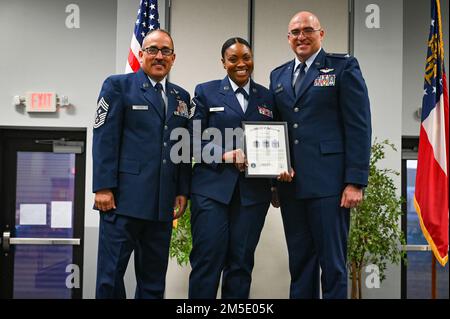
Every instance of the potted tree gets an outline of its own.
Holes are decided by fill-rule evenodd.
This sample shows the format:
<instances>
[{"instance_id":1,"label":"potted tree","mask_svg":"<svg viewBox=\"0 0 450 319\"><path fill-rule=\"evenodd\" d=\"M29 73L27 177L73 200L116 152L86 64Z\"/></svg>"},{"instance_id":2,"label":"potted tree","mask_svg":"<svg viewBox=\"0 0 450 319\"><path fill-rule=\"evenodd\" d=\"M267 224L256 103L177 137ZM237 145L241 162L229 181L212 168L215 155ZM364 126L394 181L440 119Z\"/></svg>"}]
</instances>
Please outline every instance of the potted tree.
<instances>
[{"instance_id":1,"label":"potted tree","mask_svg":"<svg viewBox=\"0 0 450 319\"><path fill-rule=\"evenodd\" d=\"M188 202L188 206L183 216L178 219L174 221L169 253L171 258L176 258L177 262L180 266L186 265L189 261L189 257L192 247L192 240L190 218L191 215L190 210L190 202Z\"/></svg>"},{"instance_id":2,"label":"potted tree","mask_svg":"<svg viewBox=\"0 0 450 319\"><path fill-rule=\"evenodd\" d=\"M385 278L385 271L388 263L398 264L401 260L405 260L405 254L401 246L405 244L404 234L399 226L400 218L402 214L401 208L403 199L396 195L396 189L392 176L400 173L390 169L379 169L376 164L385 157L386 146L396 151L396 147L387 140L379 142L375 139L372 149L370 161L369 183L365 191L363 203L359 206L351 210L350 231L348 241L348 267L352 284L351 295L352 299L361 299L362 273L367 265L376 265L379 271L378 276L381 283Z\"/></svg>"}]
</instances>

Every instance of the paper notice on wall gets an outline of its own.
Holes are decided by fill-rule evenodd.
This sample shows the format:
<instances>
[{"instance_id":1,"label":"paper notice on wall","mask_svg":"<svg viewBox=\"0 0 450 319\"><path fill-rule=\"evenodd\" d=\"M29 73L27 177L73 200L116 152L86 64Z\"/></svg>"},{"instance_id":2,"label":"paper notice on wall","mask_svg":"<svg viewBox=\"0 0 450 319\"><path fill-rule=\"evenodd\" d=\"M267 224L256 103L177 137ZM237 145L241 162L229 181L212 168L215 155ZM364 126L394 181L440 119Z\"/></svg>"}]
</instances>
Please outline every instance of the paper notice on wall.
<instances>
[{"instance_id":1,"label":"paper notice on wall","mask_svg":"<svg viewBox=\"0 0 450 319\"><path fill-rule=\"evenodd\" d=\"M51 228L72 228L72 208L73 204L72 201L51 201Z\"/></svg>"},{"instance_id":2,"label":"paper notice on wall","mask_svg":"<svg viewBox=\"0 0 450 319\"><path fill-rule=\"evenodd\" d=\"M47 209L46 204L20 204L20 208L19 223L21 225L46 225L47 221L46 217L47 213L46 211Z\"/></svg>"}]
</instances>

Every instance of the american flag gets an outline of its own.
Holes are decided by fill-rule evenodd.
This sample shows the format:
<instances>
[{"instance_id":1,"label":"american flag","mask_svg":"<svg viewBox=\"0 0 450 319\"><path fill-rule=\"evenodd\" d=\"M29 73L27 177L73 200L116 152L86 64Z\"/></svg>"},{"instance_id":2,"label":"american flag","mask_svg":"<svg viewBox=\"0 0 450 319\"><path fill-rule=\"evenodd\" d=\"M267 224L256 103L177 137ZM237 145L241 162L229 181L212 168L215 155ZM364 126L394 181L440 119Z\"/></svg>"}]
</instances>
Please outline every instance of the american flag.
<instances>
[{"instance_id":1,"label":"american flag","mask_svg":"<svg viewBox=\"0 0 450 319\"><path fill-rule=\"evenodd\" d=\"M431 0L431 22L426 63L419 145L417 171L415 189L415 206L424 236L427 240L437 260L444 266L448 260L449 196L448 174L449 164L448 160L449 142L449 112L447 83L444 65L444 55L440 6L439 0Z\"/></svg>"},{"instance_id":2,"label":"american flag","mask_svg":"<svg viewBox=\"0 0 450 319\"><path fill-rule=\"evenodd\" d=\"M137 72L140 68L139 57L139 51L141 48L142 42L145 36L149 31L160 28L158 9L157 0L141 0L136 19L134 31L131 42L125 73Z\"/></svg>"}]
</instances>

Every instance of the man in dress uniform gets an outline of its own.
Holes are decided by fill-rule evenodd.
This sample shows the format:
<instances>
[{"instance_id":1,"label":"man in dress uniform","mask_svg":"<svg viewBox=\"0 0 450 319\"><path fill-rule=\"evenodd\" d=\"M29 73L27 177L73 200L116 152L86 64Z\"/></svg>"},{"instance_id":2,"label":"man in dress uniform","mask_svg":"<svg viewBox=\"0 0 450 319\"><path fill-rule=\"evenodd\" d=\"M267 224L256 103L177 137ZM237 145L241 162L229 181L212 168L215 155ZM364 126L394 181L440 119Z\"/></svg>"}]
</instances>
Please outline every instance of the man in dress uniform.
<instances>
[{"instance_id":1,"label":"man in dress uniform","mask_svg":"<svg viewBox=\"0 0 450 319\"><path fill-rule=\"evenodd\" d=\"M363 189L367 184L368 179L371 137L371 122L368 92L357 61L354 57L347 55L326 53L321 47L324 32L317 17L309 12L299 12L291 20L288 27L288 41L296 58L271 71L270 88L274 95L277 111L283 121L288 122L291 160L296 175L292 183L279 183L278 192L289 255L289 265L291 277L290 298L319 298L319 274L321 269L322 298L347 298L347 281L346 260L350 210L362 201Z\"/></svg>"},{"instance_id":2,"label":"man in dress uniform","mask_svg":"<svg viewBox=\"0 0 450 319\"><path fill-rule=\"evenodd\" d=\"M110 76L106 79L100 92L93 134L93 191L95 195L95 206L100 212L100 221L96 292L96 298L126 298L123 278L131 254L134 250L135 271L137 284L134 298L162 298L164 294L166 274L172 226L172 221L184 213L189 192L191 167L190 163L176 164L170 160L170 147L177 142L170 139L172 129L188 127L190 95L184 89L167 81L166 77L174 62L175 58L173 41L169 33L163 30L150 31L144 39L139 53L141 68L137 73Z\"/></svg>"}]
</instances>

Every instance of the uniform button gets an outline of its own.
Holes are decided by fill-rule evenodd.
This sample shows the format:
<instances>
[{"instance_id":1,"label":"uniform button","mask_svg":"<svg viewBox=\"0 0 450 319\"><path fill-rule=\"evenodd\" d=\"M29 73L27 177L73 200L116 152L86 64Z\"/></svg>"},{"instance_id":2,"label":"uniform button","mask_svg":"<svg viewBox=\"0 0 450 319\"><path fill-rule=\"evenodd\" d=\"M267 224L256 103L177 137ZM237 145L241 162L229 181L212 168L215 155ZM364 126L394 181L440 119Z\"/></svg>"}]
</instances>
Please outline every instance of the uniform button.
<instances>
[{"instance_id":1,"label":"uniform button","mask_svg":"<svg viewBox=\"0 0 450 319\"><path fill-rule=\"evenodd\" d=\"M165 130L168 130L168 126L166 124L164 127Z\"/></svg>"},{"instance_id":2,"label":"uniform button","mask_svg":"<svg viewBox=\"0 0 450 319\"><path fill-rule=\"evenodd\" d=\"M167 161L165 159L162 161L164 163L162 164L166 164Z\"/></svg>"},{"instance_id":3,"label":"uniform button","mask_svg":"<svg viewBox=\"0 0 450 319\"><path fill-rule=\"evenodd\" d=\"M297 108L296 106L294 109L294 112L298 112L299 110L298 106Z\"/></svg>"},{"instance_id":4,"label":"uniform button","mask_svg":"<svg viewBox=\"0 0 450 319\"><path fill-rule=\"evenodd\" d=\"M164 147L167 147L167 143L165 141L163 144Z\"/></svg>"},{"instance_id":5,"label":"uniform button","mask_svg":"<svg viewBox=\"0 0 450 319\"><path fill-rule=\"evenodd\" d=\"M293 126L293 128L298 128L298 123L294 123Z\"/></svg>"},{"instance_id":6,"label":"uniform button","mask_svg":"<svg viewBox=\"0 0 450 319\"><path fill-rule=\"evenodd\" d=\"M295 145L299 144L299 140L295 139L297 140L294 140L294 144L297 144Z\"/></svg>"}]
</instances>

